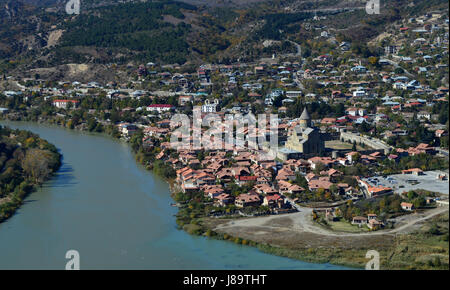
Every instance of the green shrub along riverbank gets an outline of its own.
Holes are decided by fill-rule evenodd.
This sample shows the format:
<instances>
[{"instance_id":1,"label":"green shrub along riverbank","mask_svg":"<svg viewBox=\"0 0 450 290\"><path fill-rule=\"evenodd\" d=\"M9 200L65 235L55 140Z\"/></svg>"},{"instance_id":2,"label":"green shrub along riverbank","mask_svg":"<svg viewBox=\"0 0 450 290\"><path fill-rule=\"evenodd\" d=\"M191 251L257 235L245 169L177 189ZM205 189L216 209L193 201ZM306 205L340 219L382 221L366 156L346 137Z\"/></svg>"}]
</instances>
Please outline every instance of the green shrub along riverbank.
<instances>
[{"instance_id":1,"label":"green shrub along riverbank","mask_svg":"<svg viewBox=\"0 0 450 290\"><path fill-rule=\"evenodd\" d=\"M37 135L27 131L17 130L13 130L6 127L0 126L0 223L11 217L18 208L22 205L24 198L54 174L59 168L61 164L61 156L56 147Z\"/></svg>"}]
</instances>

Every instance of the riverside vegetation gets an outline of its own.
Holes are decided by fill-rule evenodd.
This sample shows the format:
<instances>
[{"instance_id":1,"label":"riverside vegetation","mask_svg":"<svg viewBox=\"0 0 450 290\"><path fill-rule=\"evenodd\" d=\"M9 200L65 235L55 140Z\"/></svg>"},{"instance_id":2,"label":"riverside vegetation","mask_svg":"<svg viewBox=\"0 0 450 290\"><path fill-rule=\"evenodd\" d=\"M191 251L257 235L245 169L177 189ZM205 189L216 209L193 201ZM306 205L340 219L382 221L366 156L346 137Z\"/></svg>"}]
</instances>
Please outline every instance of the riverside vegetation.
<instances>
[{"instance_id":1,"label":"riverside vegetation","mask_svg":"<svg viewBox=\"0 0 450 290\"><path fill-rule=\"evenodd\" d=\"M380 254L380 269L385 270L389 269L406 270L429 270L444 269L448 270L449 265L448 262L449 253L448 242L449 235L448 226L448 212L426 222L417 230L409 234L396 235L390 245L378 245L377 250ZM294 245L291 247L276 247L265 244L258 244L257 246L261 251L272 254L291 258L309 262L322 263L328 263L348 266L350 267L363 268L368 261L365 257L366 252L372 248L365 246L361 247L342 249L334 247L324 248L299 248Z\"/></svg>"},{"instance_id":2,"label":"riverside vegetation","mask_svg":"<svg viewBox=\"0 0 450 290\"><path fill-rule=\"evenodd\" d=\"M14 213L23 203L24 198L32 192L58 170L61 164L61 156L56 147L37 135L27 131L15 130L0 126L0 223L11 217Z\"/></svg>"}]
</instances>

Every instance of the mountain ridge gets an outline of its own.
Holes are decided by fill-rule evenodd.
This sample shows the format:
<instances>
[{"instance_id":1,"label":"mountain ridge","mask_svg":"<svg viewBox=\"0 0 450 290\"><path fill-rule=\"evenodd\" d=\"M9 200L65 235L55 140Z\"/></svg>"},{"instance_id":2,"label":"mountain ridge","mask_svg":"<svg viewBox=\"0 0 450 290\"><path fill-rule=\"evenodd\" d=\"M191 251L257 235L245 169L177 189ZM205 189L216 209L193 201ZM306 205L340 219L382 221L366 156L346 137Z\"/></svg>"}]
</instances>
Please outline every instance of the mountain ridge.
<instances>
[{"instance_id":1,"label":"mountain ridge","mask_svg":"<svg viewBox=\"0 0 450 290\"><path fill-rule=\"evenodd\" d=\"M280 41L280 47L275 50L281 53L291 53L297 51L291 44L306 42L311 34L305 24L321 25L336 29L341 38L362 43L369 41L383 32L383 26L423 11L446 5L446 1L440 0L422 1L394 0L385 4L382 15L372 15L368 17L364 10L342 9L351 3L355 5L364 1L310 1L274 1L256 0L251 8L223 7L205 7L193 2L205 2L194 0L172 1L156 1L120 3L116 1L81 1L88 7L78 16L68 15L63 11L63 7L54 7L67 1L57 0L41 2L39 7L34 5L37 1L29 0L13 1L0 0L0 23L0 39L4 40L0 45L0 74L20 68L52 67L72 63L125 63L132 61L143 63L150 61L165 63L216 62L251 61L272 54L271 49L262 46L263 41ZM313 16L322 16L327 20L313 21ZM212 4L222 2L227 5L232 2L216 1ZM306 10L313 11L318 8L318 12L301 12ZM89 8L94 3L99 6Z\"/></svg>"}]
</instances>

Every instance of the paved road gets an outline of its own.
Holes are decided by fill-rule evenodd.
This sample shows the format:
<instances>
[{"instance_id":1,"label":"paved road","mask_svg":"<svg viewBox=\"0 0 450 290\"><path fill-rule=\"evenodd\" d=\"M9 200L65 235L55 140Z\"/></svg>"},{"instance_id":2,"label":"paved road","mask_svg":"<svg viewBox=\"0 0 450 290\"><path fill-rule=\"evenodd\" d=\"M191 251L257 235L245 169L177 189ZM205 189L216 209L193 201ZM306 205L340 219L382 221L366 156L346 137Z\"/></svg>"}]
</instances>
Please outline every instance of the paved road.
<instances>
[{"instance_id":1,"label":"paved road","mask_svg":"<svg viewBox=\"0 0 450 290\"><path fill-rule=\"evenodd\" d=\"M443 213L449 210L448 206L442 206L442 207L437 209L434 211L429 213L423 217L419 218L420 219L415 219L403 225L388 232L389 233L395 233L400 232L404 230L406 230L412 226L418 223L426 220Z\"/></svg>"},{"instance_id":2,"label":"paved road","mask_svg":"<svg viewBox=\"0 0 450 290\"><path fill-rule=\"evenodd\" d=\"M384 59L387 61L396 68L400 68L403 69L404 73L405 74L409 76L410 78L414 78L415 76L399 65L399 63L389 59Z\"/></svg>"},{"instance_id":3,"label":"paved road","mask_svg":"<svg viewBox=\"0 0 450 290\"><path fill-rule=\"evenodd\" d=\"M341 12L355 10L359 10L366 9L366 6L363 6L359 7L352 7L334 8L323 8L308 10L300 10L294 9L296 13L297 12L311 13L320 12Z\"/></svg>"},{"instance_id":4,"label":"paved road","mask_svg":"<svg viewBox=\"0 0 450 290\"><path fill-rule=\"evenodd\" d=\"M298 51L294 54L290 54L288 55L293 55L299 57L301 57L302 53L301 45L295 42L288 40L288 42L289 42L295 46L297 50Z\"/></svg>"},{"instance_id":5,"label":"paved road","mask_svg":"<svg viewBox=\"0 0 450 290\"><path fill-rule=\"evenodd\" d=\"M26 86L21 85L18 81L15 81L14 84L18 87L23 90L27 89Z\"/></svg>"}]
</instances>

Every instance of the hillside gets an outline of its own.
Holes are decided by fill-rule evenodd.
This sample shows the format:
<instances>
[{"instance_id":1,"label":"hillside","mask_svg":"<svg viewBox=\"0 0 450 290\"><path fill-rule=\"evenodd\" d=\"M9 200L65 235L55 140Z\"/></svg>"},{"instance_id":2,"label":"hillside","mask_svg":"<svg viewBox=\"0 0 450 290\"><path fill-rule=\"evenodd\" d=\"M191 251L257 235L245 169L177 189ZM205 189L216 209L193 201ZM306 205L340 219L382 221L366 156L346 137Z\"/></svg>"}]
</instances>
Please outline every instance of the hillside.
<instances>
[{"instance_id":1,"label":"hillside","mask_svg":"<svg viewBox=\"0 0 450 290\"><path fill-rule=\"evenodd\" d=\"M98 64L125 64L131 61L142 63L151 61L160 63L213 62L253 61L276 53L296 53L295 43L302 45L311 39L311 27L327 27L337 32L338 39L361 43L366 43L381 34L387 25L423 12L445 7L448 3L442 0L422 1L395 0L384 4L381 15L367 15L364 10L365 0L343 1L276 0L268 1L259 0L247 1L238 0L216 1L193 0L173 1L156 1L119 3L111 0L98 1L84 0L81 15L75 16L67 15L64 11L64 1L0 0L0 73L23 71L32 68L48 68L71 63ZM269 47L262 44L266 41L281 41L278 45Z\"/></svg>"}]
</instances>

